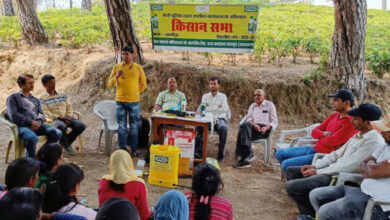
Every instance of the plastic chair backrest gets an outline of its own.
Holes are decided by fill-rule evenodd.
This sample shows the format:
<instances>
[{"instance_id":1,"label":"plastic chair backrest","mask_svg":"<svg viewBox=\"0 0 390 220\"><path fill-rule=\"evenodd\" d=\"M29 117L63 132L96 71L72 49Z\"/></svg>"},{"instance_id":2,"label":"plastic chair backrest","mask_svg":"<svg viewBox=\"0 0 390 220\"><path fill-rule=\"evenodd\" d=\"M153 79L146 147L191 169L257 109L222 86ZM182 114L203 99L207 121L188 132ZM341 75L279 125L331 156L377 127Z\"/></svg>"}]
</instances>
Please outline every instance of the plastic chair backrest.
<instances>
[{"instance_id":1,"label":"plastic chair backrest","mask_svg":"<svg viewBox=\"0 0 390 220\"><path fill-rule=\"evenodd\" d=\"M116 126L117 126L116 113L116 105L115 101L111 100L103 100L96 104L93 109L94 113L100 117L104 117L102 119L107 121L109 127Z\"/></svg>"}]
</instances>

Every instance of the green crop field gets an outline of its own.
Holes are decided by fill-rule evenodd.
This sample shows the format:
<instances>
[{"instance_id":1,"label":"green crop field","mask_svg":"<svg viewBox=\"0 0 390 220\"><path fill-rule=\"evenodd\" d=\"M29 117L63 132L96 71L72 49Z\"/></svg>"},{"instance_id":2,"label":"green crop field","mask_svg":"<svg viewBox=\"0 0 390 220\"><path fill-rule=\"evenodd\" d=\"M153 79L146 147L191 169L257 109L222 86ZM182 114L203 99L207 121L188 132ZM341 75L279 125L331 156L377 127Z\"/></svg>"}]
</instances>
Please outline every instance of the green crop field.
<instances>
[{"instance_id":1,"label":"green crop field","mask_svg":"<svg viewBox=\"0 0 390 220\"><path fill-rule=\"evenodd\" d=\"M285 57L290 56L294 58L301 56L308 56L312 59L319 56L325 58L329 57L332 44L332 35L334 28L334 9L330 7L314 6L307 4L282 4L272 5L265 3L261 3L260 16L257 33L257 37L255 49L255 56L260 64L264 56L268 57L268 61L279 63ZM60 43L67 47L89 47L105 43L111 43L111 38L104 6L95 3L92 12L75 9L57 10L50 10L39 13L39 17L51 42ZM367 30L365 50L369 67L376 73L380 75L390 71L390 12L381 10L368 10L367 23ZM132 5L132 16L138 37L149 42L151 41L149 10L149 3L142 2ZM9 42L11 46L17 47L18 42L21 38L21 31L17 17L10 17L0 16L0 41ZM222 0L221 3L241 3L244 1L232 0ZM184 0L177 0L176 3L194 3L194 1ZM195 3L213 3L213 1L199 0ZM248 5L254 1L247 0Z\"/></svg>"}]
</instances>

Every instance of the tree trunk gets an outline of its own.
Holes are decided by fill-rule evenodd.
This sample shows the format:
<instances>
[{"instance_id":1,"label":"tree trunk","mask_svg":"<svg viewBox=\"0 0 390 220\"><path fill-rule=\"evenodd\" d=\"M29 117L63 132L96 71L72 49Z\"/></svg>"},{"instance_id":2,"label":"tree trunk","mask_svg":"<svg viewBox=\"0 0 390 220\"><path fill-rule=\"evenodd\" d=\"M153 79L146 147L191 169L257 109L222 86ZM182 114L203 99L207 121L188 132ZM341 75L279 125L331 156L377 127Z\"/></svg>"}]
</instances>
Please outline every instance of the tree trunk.
<instances>
[{"instance_id":1,"label":"tree trunk","mask_svg":"<svg viewBox=\"0 0 390 220\"><path fill-rule=\"evenodd\" d=\"M15 16L15 11L14 9L12 0L3 0L3 3L5 16Z\"/></svg>"},{"instance_id":2,"label":"tree trunk","mask_svg":"<svg viewBox=\"0 0 390 220\"><path fill-rule=\"evenodd\" d=\"M69 0L70 8L71 10L73 7L73 1L71 0Z\"/></svg>"},{"instance_id":3,"label":"tree trunk","mask_svg":"<svg viewBox=\"0 0 390 220\"><path fill-rule=\"evenodd\" d=\"M126 46L132 46L137 56L136 61L140 64L144 64L142 49L137 38L132 22L130 5L128 0L104 0L106 8L106 12L108 17L110 30L112 35L115 52L115 59L116 63L122 62L122 58L121 53L122 48Z\"/></svg>"},{"instance_id":4,"label":"tree trunk","mask_svg":"<svg viewBox=\"0 0 390 220\"><path fill-rule=\"evenodd\" d=\"M82 0L82 9L90 11L92 10L92 7L91 0Z\"/></svg>"},{"instance_id":5,"label":"tree trunk","mask_svg":"<svg viewBox=\"0 0 390 220\"><path fill-rule=\"evenodd\" d=\"M364 70L365 68L365 58L364 49L366 32L367 14L367 7L366 0L334 0L335 20L335 30L333 36L333 46L331 62L331 66L334 72L343 84L344 88L347 88L353 91L358 97L360 101L363 101L366 91L366 83Z\"/></svg>"},{"instance_id":6,"label":"tree trunk","mask_svg":"<svg viewBox=\"0 0 390 220\"><path fill-rule=\"evenodd\" d=\"M18 5L18 8L19 22L22 29L22 33L26 41L32 45L32 44L39 43L46 43L48 42L48 38L45 32L43 27L38 18L35 10L31 1L21 0L16 0Z\"/></svg>"},{"instance_id":7,"label":"tree trunk","mask_svg":"<svg viewBox=\"0 0 390 220\"><path fill-rule=\"evenodd\" d=\"M57 8L56 7L55 4L55 0L53 0L53 9Z\"/></svg>"},{"instance_id":8,"label":"tree trunk","mask_svg":"<svg viewBox=\"0 0 390 220\"><path fill-rule=\"evenodd\" d=\"M382 0L382 8L383 10L387 10L387 0Z\"/></svg>"}]
</instances>

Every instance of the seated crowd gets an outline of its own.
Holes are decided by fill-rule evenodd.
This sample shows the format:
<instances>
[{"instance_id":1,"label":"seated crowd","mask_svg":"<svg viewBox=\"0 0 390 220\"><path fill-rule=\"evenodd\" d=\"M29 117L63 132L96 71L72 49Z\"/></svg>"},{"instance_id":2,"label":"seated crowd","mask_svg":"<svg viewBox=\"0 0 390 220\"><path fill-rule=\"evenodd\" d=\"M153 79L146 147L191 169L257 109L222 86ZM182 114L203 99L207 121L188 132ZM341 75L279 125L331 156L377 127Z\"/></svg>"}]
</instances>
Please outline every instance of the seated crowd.
<instances>
[{"instance_id":1,"label":"seated crowd","mask_svg":"<svg viewBox=\"0 0 390 220\"><path fill-rule=\"evenodd\" d=\"M75 154L72 144L75 140L86 128L81 121L73 117L73 111L64 93L57 92L55 78L50 75L43 76L42 83L47 92L39 100L30 93L34 88L34 76L26 74L19 76L17 82L21 90L7 98L7 115L10 121L18 126L20 138L24 140L26 151L26 157L16 159L8 165L5 175L5 186L0 192L0 219L15 220L63 219L115 219L144 220L148 219L167 220L209 220L233 219L233 208L231 202L217 194L224 186L218 169L207 163L201 163L196 166L192 182L191 192L184 193L174 190L168 191L160 197L154 207L149 208L147 188L144 180L135 174L132 155L137 155L138 140L139 94L147 88L146 81L142 67L132 62L133 48L126 47L123 51L124 63L115 65L108 83L109 87L117 86L116 95L116 113L118 124L118 142L120 149L112 153L109 164L109 172L101 178L97 191L99 203L99 209L88 208L77 196L84 178L84 172L78 165L71 163L63 163L63 149L70 155ZM390 113L381 120L382 111L377 105L370 103L363 103L354 108L355 102L353 94L349 90L341 89L329 95L335 112L312 131L312 137L318 139L314 146L303 146L279 149L275 155L287 180L286 190L296 203L300 213L297 219L314 219L316 215L321 219L362 219L365 207L371 198L390 203ZM240 124L236 144L235 155L238 160L233 167L238 168L250 167L255 157L251 144L252 140L268 138L271 132L277 128L278 122L275 105L266 98L266 93L258 88L254 93L254 103L249 106L246 119ZM209 81L210 92L202 95L202 102L206 107L205 111L213 116L214 128L219 133L218 161L222 163L224 159L230 113L226 95L219 91L221 80L213 76ZM167 82L167 90L160 92L155 103L155 111L175 109L186 96L177 89L177 77L169 76ZM332 179L341 173L360 173L364 178L360 187L343 185L330 186ZM372 219L390 219L390 206L382 205L375 207ZM203 132L202 128L196 128L195 157L202 157ZM40 135L46 135L47 141L36 154L36 146ZM127 117L130 124L130 150L127 149ZM317 153L324 154L322 158L314 160Z\"/></svg>"}]
</instances>

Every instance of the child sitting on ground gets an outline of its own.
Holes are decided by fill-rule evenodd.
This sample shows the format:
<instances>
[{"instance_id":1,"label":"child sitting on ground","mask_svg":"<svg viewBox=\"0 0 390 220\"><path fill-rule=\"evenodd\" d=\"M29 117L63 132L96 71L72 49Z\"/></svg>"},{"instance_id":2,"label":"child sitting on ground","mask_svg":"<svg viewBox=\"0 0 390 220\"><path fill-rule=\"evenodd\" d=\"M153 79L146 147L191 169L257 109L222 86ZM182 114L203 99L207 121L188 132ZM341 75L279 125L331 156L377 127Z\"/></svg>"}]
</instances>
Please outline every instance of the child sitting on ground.
<instances>
[{"instance_id":1,"label":"child sitting on ground","mask_svg":"<svg viewBox=\"0 0 390 220\"><path fill-rule=\"evenodd\" d=\"M213 166L209 164L205 163L197 166L192 182L192 193L186 193L187 198L189 202L189 207L190 211L189 216L189 220L216 220L218 219L233 220L233 211L231 202L215 194L223 188L223 185L219 171Z\"/></svg>"},{"instance_id":2,"label":"child sitting on ground","mask_svg":"<svg viewBox=\"0 0 390 220\"><path fill-rule=\"evenodd\" d=\"M0 199L8 193L11 189L18 187L34 187L37 181L39 168L40 167L39 162L33 159L25 157L26 158L19 158L11 162L7 168L5 175L5 179L6 189L0 192Z\"/></svg>"},{"instance_id":3,"label":"child sitting on ground","mask_svg":"<svg viewBox=\"0 0 390 220\"><path fill-rule=\"evenodd\" d=\"M38 178L38 180L35 186L35 188L40 189L45 189L48 184L51 180L51 176L53 171L59 166L61 165L63 157L61 145L54 143L51 144L46 144L40 148L37 155L37 159L40 164L40 168Z\"/></svg>"},{"instance_id":4,"label":"child sitting on ground","mask_svg":"<svg viewBox=\"0 0 390 220\"><path fill-rule=\"evenodd\" d=\"M96 213L93 209L85 207L79 203L76 196L80 188L81 182L84 177L84 173L77 165L73 164L63 164L58 167L52 174L51 182L47 186L44 196L43 211L47 213L57 212L73 214L85 217L89 220L95 220Z\"/></svg>"}]
</instances>

